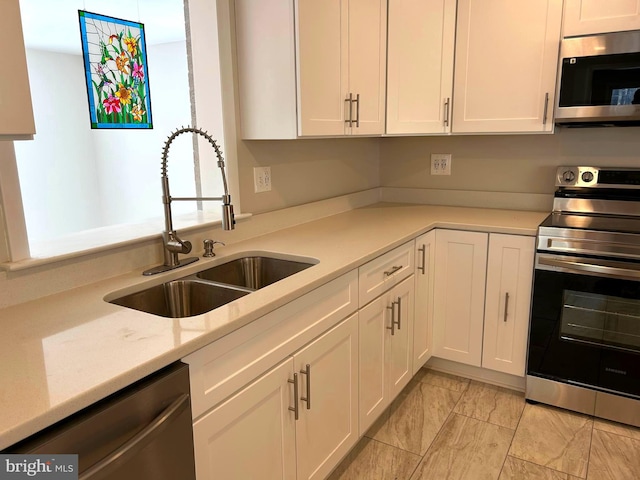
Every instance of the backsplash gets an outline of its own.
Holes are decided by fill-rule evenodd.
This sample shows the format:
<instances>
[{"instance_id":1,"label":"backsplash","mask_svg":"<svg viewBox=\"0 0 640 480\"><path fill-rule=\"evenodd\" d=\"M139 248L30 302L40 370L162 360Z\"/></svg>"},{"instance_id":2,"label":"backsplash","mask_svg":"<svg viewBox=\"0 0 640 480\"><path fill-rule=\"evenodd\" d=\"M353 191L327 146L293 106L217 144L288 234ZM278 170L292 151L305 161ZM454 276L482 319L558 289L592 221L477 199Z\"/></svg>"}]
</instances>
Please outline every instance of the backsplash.
<instances>
[{"instance_id":1,"label":"backsplash","mask_svg":"<svg viewBox=\"0 0 640 480\"><path fill-rule=\"evenodd\" d=\"M574 129L557 127L554 135L473 135L466 136L385 138L381 143L380 183L384 187L420 188L448 190L553 194L556 168L562 165L590 165L599 166L640 167L640 128L590 128ZM430 176L430 153L448 153L452 155L452 176Z\"/></svg>"}]
</instances>

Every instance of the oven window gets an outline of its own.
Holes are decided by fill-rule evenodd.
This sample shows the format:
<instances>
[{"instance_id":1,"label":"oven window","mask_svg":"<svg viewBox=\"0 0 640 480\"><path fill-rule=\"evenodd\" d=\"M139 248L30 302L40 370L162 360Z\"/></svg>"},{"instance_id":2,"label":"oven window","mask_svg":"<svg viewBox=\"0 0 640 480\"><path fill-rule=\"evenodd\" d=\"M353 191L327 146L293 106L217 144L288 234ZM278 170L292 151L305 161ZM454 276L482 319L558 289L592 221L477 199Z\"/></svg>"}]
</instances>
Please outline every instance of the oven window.
<instances>
[{"instance_id":1,"label":"oven window","mask_svg":"<svg viewBox=\"0 0 640 480\"><path fill-rule=\"evenodd\" d=\"M560 336L561 340L584 342L629 351L640 352L640 300L623 298L592 293L564 290L560 330Z\"/></svg>"}]
</instances>

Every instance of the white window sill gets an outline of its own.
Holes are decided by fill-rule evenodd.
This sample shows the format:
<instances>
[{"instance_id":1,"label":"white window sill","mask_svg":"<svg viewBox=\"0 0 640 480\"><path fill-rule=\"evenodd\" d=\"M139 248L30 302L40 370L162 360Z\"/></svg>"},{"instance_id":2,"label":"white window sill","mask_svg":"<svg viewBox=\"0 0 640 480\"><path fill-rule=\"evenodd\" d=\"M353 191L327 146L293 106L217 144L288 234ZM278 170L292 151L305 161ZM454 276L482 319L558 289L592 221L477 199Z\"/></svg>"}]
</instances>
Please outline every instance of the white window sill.
<instances>
[{"instance_id":1,"label":"white window sill","mask_svg":"<svg viewBox=\"0 0 640 480\"><path fill-rule=\"evenodd\" d=\"M17 271L54 263L64 260L80 257L96 253L103 252L160 238L164 227L164 221L161 217L144 223L136 224L125 224L89 230L72 235L58 238L32 246L32 258L17 261L1 263L0 270L11 271ZM220 212L203 211L188 214L176 215L173 220L174 229L181 233L204 227L215 227L221 224ZM252 216L251 214L236 214L234 219L239 220Z\"/></svg>"}]
</instances>

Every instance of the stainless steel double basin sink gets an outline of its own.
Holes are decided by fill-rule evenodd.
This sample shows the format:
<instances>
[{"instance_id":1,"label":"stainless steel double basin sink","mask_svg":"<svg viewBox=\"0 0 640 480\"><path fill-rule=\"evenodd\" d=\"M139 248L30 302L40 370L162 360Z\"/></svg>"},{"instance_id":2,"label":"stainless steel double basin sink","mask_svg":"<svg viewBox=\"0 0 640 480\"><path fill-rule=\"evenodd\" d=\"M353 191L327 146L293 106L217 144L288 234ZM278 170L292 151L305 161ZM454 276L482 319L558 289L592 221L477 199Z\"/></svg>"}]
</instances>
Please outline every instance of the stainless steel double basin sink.
<instances>
[{"instance_id":1,"label":"stainless steel double basin sink","mask_svg":"<svg viewBox=\"0 0 640 480\"><path fill-rule=\"evenodd\" d=\"M277 258L259 255L260 256L245 256L212 267L188 276L150 287L140 291L109 300L110 303L165 317L180 318L202 314L224 305L245 295L290 276L314 265L306 261Z\"/></svg>"}]
</instances>

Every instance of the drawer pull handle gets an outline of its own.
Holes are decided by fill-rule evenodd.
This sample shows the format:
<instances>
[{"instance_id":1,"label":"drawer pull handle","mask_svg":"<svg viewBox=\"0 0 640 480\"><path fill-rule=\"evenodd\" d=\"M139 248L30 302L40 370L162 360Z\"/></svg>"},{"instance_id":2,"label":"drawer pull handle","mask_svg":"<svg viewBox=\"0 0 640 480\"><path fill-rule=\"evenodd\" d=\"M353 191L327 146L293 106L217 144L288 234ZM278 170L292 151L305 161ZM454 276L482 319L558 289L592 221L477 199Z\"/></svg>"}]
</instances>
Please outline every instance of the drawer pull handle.
<instances>
[{"instance_id":1,"label":"drawer pull handle","mask_svg":"<svg viewBox=\"0 0 640 480\"><path fill-rule=\"evenodd\" d=\"M353 111L352 106L354 101L353 98L353 94L349 92L349 97L345 99L345 102L348 102L348 119L345 119L345 123L351 126L355 122L352 120L353 116Z\"/></svg>"},{"instance_id":2,"label":"drawer pull handle","mask_svg":"<svg viewBox=\"0 0 640 480\"><path fill-rule=\"evenodd\" d=\"M293 384L294 392L294 406L292 407L288 407L288 410L293 411L295 420L299 419L298 396L298 374L294 372L293 376L293 380L289 379L288 378L288 382Z\"/></svg>"},{"instance_id":3,"label":"drawer pull handle","mask_svg":"<svg viewBox=\"0 0 640 480\"><path fill-rule=\"evenodd\" d=\"M423 275L425 274L426 262L426 245L423 244L418 250L422 255L421 265L416 268L421 271Z\"/></svg>"},{"instance_id":4,"label":"drawer pull handle","mask_svg":"<svg viewBox=\"0 0 640 480\"><path fill-rule=\"evenodd\" d=\"M356 96L356 101L355 99L356 105L356 118L355 122L356 124L356 128L359 128L360 126L360 96L359 92Z\"/></svg>"},{"instance_id":5,"label":"drawer pull handle","mask_svg":"<svg viewBox=\"0 0 640 480\"><path fill-rule=\"evenodd\" d=\"M302 401L306 402L306 406L307 410L311 410L311 377L310 364L306 364L304 369L300 371L301 374L306 375L306 397L299 397Z\"/></svg>"},{"instance_id":6,"label":"drawer pull handle","mask_svg":"<svg viewBox=\"0 0 640 480\"><path fill-rule=\"evenodd\" d=\"M444 126L447 127L449 126L450 102L450 97L448 97L445 102L444 105Z\"/></svg>"},{"instance_id":7,"label":"drawer pull handle","mask_svg":"<svg viewBox=\"0 0 640 480\"><path fill-rule=\"evenodd\" d=\"M507 291L505 294L504 319L502 320L506 323L507 322L508 312L509 298L509 294Z\"/></svg>"},{"instance_id":8,"label":"drawer pull handle","mask_svg":"<svg viewBox=\"0 0 640 480\"><path fill-rule=\"evenodd\" d=\"M390 276L394 274L403 268L402 264L398 266L393 266L389 271L385 271L384 274L386 276Z\"/></svg>"},{"instance_id":9,"label":"drawer pull handle","mask_svg":"<svg viewBox=\"0 0 640 480\"><path fill-rule=\"evenodd\" d=\"M391 326L385 328L391 330L391 335L394 336L395 334L395 324L396 326L395 317L395 302L392 302L390 306L387 306L387 309L391 310Z\"/></svg>"}]
</instances>

